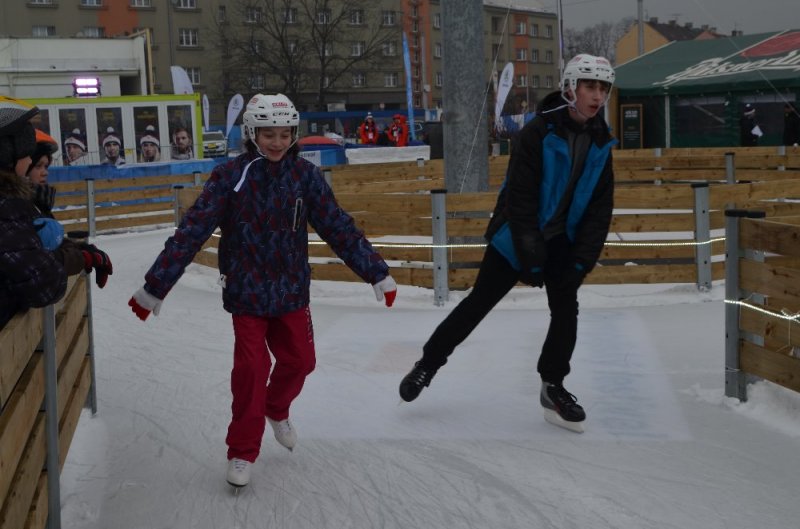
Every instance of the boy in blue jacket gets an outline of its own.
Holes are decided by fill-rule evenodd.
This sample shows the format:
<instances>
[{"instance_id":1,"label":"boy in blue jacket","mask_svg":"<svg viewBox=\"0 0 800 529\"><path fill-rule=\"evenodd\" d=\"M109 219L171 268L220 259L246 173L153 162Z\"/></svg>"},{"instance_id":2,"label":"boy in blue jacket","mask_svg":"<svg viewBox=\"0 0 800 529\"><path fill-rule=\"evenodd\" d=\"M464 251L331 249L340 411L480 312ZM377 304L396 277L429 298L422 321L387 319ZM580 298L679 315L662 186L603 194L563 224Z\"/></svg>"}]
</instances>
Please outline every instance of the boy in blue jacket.
<instances>
[{"instance_id":1,"label":"boy in blue jacket","mask_svg":"<svg viewBox=\"0 0 800 529\"><path fill-rule=\"evenodd\" d=\"M319 168L298 155L297 136L300 115L285 95L256 95L250 100L243 115L247 152L214 169L202 192L145 276L145 283L128 302L138 317L144 321L151 311L158 316L162 301L215 229L221 229L218 257L224 309L232 314L235 340L231 387L233 396L232 417L226 440L228 447L228 482L237 488L249 484L251 465L258 456L266 421L272 426L276 440L291 451L298 438L289 418L289 409L315 365L313 330L309 306L311 271L308 259L308 222L316 232L359 277L373 286L377 299L391 307L397 288L386 264L348 214L339 207ZM270 352L276 361L272 370Z\"/></svg>"},{"instance_id":2,"label":"boy in blue jacket","mask_svg":"<svg viewBox=\"0 0 800 529\"><path fill-rule=\"evenodd\" d=\"M409 402L417 398L458 345L463 342L488 313L518 281L546 289L551 316L549 328L537 365L542 381L540 400L547 421L577 432L582 432L585 413L575 397L563 387L563 381L570 370L570 360L576 343L578 310L577 291L585 276L595 266L607 237L613 209L613 178L611 149L615 142L600 112L608 100L615 76L614 70L605 58L582 54L573 58L565 68L560 92L553 92L544 99L538 116L522 129L510 158L507 175L486 234L488 244L473 290L436 329L423 348L423 355L400 384L400 397Z\"/></svg>"}]
</instances>

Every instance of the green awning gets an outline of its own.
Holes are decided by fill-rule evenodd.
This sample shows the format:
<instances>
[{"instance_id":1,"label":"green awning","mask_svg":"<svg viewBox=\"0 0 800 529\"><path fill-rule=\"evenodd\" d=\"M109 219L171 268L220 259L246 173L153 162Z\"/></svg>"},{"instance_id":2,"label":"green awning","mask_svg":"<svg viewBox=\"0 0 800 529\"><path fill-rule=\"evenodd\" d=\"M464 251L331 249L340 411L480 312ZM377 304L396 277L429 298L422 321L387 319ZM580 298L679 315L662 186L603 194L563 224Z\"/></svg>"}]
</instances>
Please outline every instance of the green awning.
<instances>
[{"instance_id":1,"label":"green awning","mask_svg":"<svg viewBox=\"0 0 800 529\"><path fill-rule=\"evenodd\" d=\"M735 91L751 91L761 89L800 88L800 30L785 31L705 40L675 41L617 67L615 85L621 97L649 95L717 93Z\"/></svg>"}]
</instances>

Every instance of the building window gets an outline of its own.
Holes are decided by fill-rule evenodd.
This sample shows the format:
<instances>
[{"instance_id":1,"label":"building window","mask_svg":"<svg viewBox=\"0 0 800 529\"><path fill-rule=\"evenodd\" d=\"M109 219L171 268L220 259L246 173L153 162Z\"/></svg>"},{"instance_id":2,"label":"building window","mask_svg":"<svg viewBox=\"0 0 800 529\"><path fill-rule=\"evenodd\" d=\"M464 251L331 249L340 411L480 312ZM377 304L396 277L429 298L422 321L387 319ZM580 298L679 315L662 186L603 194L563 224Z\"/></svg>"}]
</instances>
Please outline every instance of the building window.
<instances>
[{"instance_id":1,"label":"building window","mask_svg":"<svg viewBox=\"0 0 800 529\"><path fill-rule=\"evenodd\" d=\"M352 25L364 25L364 9L355 9L350 12L350 19L349 23Z\"/></svg>"},{"instance_id":2,"label":"building window","mask_svg":"<svg viewBox=\"0 0 800 529\"><path fill-rule=\"evenodd\" d=\"M350 55L353 57L359 57L363 55L365 51L365 41L357 41L351 43L351 51Z\"/></svg>"},{"instance_id":3,"label":"building window","mask_svg":"<svg viewBox=\"0 0 800 529\"><path fill-rule=\"evenodd\" d=\"M178 45L182 47L198 47L198 29L192 29L180 28L179 31L179 40Z\"/></svg>"},{"instance_id":4,"label":"building window","mask_svg":"<svg viewBox=\"0 0 800 529\"><path fill-rule=\"evenodd\" d=\"M433 54L435 58L441 58L442 56L442 44L440 43L435 43L434 47L434 51Z\"/></svg>"},{"instance_id":5,"label":"building window","mask_svg":"<svg viewBox=\"0 0 800 529\"><path fill-rule=\"evenodd\" d=\"M527 60L527 49L525 48L517 48L516 51L515 56L516 54L516 60L520 61L524 61Z\"/></svg>"},{"instance_id":6,"label":"building window","mask_svg":"<svg viewBox=\"0 0 800 529\"><path fill-rule=\"evenodd\" d=\"M553 76L546 76L545 83L545 87L548 88L553 88Z\"/></svg>"},{"instance_id":7,"label":"building window","mask_svg":"<svg viewBox=\"0 0 800 529\"><path fill-rule=\"evenodd\" d=\"M102 5L102 0L81 0L80 6L90 7L101 7Z\"/></svg>"},{"instance_id":8,"label":"building window","mask_svg":"<svg viewBox=\"0 0 800 529\"><path fill-rule=\"evenodd\" d=\"M330 81L330 77L328 76L324 76L322 80L323 88L329 88L331 84Z\"/></svg>"},{"instance_id":9,"label":"building window","mask_svg":"<svg viewBox=\"0 0 800 529\"><path fill-rule=\"evenodd\" d=\"M249 84L252 90L262 90L266 88L265 75L263 74L256 74L252 76L251 75ZM192 83L195 84L197 83Z\"/></svg>"},{"instance_id":10,"label":"building window","mask_svg":"<svg viewBox=\"0 0 800 529\"><path fill-rule=\"evenodd\" d=\"M283 12L283 16L285 24L297 24L297 15L298 13L297 8L286 8Z\"/></svg>"},{"instance_id":11,"label":"building window","mask_svg":"<svg viewBox=\"0 0 800 529\"><path fill-rule=\"evenodd\" d=\"M333 44L330 42L324 42L323 54L325 57L329 57L333 55L332 46Z\"/></svg>"},{"instance_id":12,"label":"building window","mask_svg":"<svg viewBox=\"0 0 800 529\"><path fill-rule=\"evenodd\" d=\"M190 80L193 85L199 85L201 81L200 80L200 67L189 67L185 69Z\"/></svg>"},{"instance_id":13,"label":"building window","mask_svg":"<svg viewBox=\"0 0 800 529\"><path fill-rule=\"evenodd\" d=\"M316 18L317 24L324 25L331 23L331 9L318 9Z\"/></svg>"},{"instance_id":14,"label":"building window","mask_svg":"<svg viewBox=\"0 0 800 529\"><path fill-rule=\"evenodd\" d=\"M441 15L442 14L438 13L434 15L433 22L433 27L436 29L441 29Z\"/></svg>"},{"instance_id":15,"label":"building window","mask_svg":"<svg viewBox=\"0 0 800 529\"><path fill-rule=\"evenodd\" d=\"M492 44L492 57L499 57L500 52L502 48L502 44Z\"/></svg>"},{"instance_id":16,"label":"building window","mask_svg":"<svg viewBox=\"0 0 800 529\"><path fill-rule=\"evenodd\" d=\"M88 26L82 29L83 37L90 38L100 38L104 37L104 27Z\"/></svg>"},{"instance_id":17,"label":"building window","mask_svg":"<svg viewBox=\"0 0 800 529\"><path fill-rule=\"evenodd\" d=\"M384 73L384 87L398 87L398 75L395 71L390 73Z\"/></svg>"},{"instance_id":18,"label":"building window","mask_svg":"<svg viewBox=\"0 0 800 529\"><path fill-rule=\"evenodd\" d=\"M260 7L247 7L245 13L245 23L253 24L261 21L262 11Z\"/></svg>"},{"instance_id":19,"label":"building window","mask_svg":"<svg viewBox=\"0 0 800 529\"><path fill-rule=\"evenodd\" d=\"M419 31L419 23L416 19L412 21L411 28L412 33L418 33Z\"/></svg>"},{"instance_id":20,"label":"building window","mask_svg":"<svg viewBox=\"0 0 800 529\"><path fill-rule=\"evenodd\" d=\"M552 64L553 62L553 54L552 50L546 50L545 53L545 62L549 64Z\"/></svg>"},{"instance_id":21,"label":"building window","mask_svg":"<svg viewBox=\"0 0 800 529\"><path fill-rule=\"evenodd\" d=\"M287 42L288 50L288 51L290 55L294 55L297 51L298 44L296 40L291 40Z\"/></svg>"},{"instance_id":22,"label":"building window","mask_svg":"<svg viewBox=\"0 0 800 529\"><path fill-rule=\"evenodd\" d=\"M435 76L435 86L438 87L442 87L443 85L443 75L441 72L437 72Z\"/></svg>"},{"instance_id":23,"label":"building window","mask_svg":"<svg viewBox=\"0 0 800 529\"><path fill-rule=\"evenodd\" d=\"M352 76L352 87L362 87L366 86L366 78L365 74L361 73L354 73Z\"/></svg>"},{"instance_id":24,"label":"building window","mask_svg":"<svg viewBox=\"0 0 800 529\"><path fill-rule=\"evenodd\" d=\"M421 84L419 80L413 82L413 91L416 92L420 92L421 90Z\"/></svg>"},{"instance_id":25,"label":"building window","mask_svg":"<svg viewBox=\"0 0 800 529\"><path fill-rule=\"evenodd\" d=\"M417 48L420 46L419 37L420 36L415 34L412 38L412 47Z\"/></svg>"},{"instance_id":26,"label":"building window","mask_svg":"<svg viewBox=\"0 0 800 529\"><path fill-rule=\"evenodd\" d=\"M28 0L27 3L31 5L51 5L53 4L53 0Z\"/></svg>"},{"instance_id":27,"label":"building window","mask_svg":"<svg viewBox=\"0 0 800 529\"><path fill-rule=\"evenodd\" d=\"M420 53L418 49L417 49L413 51L412 57L412 61L415 63L419 63L420 61Z\"/></svg>"},{"instance_id":28,"label":"building window","mask_svg":"<svg viewBox=\"0 0 800 529\"><path fill-rule=\"evenodd\" d=\"M516 33L516 34L521 35L523 35L527 33L527 29L526 24L525 22L517 22Z\"/></svg>"},{"instance_id":29,"label":"building window","mask_svg":"<svg viewBox=\"0 0 800 529\"><path fill-rule=\"evenodd\" d=\"M130 7L139 8L147 8L152 7L152 1L150 0L130 0Z\"/></svg>"},{"instance_id":30,"label":"building window","mask_svg":"<svg viewBox=\"0 0 800 529\"><path fill-rule=\"evenodd\" d=\"M551 39L553 38L553 26L551 25L546 25L545 28L545 37Z\"/></svg>"},{"instance_id":31,"label":"building window","mask_svg":"<svg viewBox=\"0 0 800 529\"><path fill-rule=\"evenodd\" d=\"M538 75L534 75L533 77L532 75L532 87L535 88L540 88L540 78Z\"/></svg>"},{"instance_id":32,"label":"building window","mask_svg":"<svg viewBox=\"0 0 800 529\"><path fill-rule=\"evenodd\" d=\"M382 26L394 26L396 23L396 15L395 11L387 10L382 10Z\"/></svg>"},{"instance_id":33,"label":"building window","mask_svg":"<svg viewBox=\"0 0 800 529\"><path fill-rule=\"evenodd\" d=\"M391 41L383 43L382 48L382 56L397 56L397 46L396 42Z\"/></svg>"},{"instance_id":34,"label":"building window","mask_svg":"<svg viewBox=\"0 0 800 529\"><path fill-rule=\"evenodd\" d=\"M419 79L420 77L420 67L418 66L414 66L412 69L412 77L416 79Z\"/></svg>"},{"instance_id":35,"label":"building window","mask_svg":"<svg viewBox=\"0 0 800 529\"><path fill-rule=\"evenodd\" d=\"M265 50L264 41L262 40L255 39L251 41L251 50L252 54L259 55Z\"/></svg>"},{"instance_id":36,"label":"building window","mask_svg":"<svg viewBox=\"0 0 800 529\"><path fill-rule=\"evenodd\" d=\"M197 7L196 2L196 0L177 0L174 5L178 8L183 9L194 9Z\"/></svg>"},{"instance_id":37,"label":"building window","mask_svg":"<svg viewBox=\"0 0 800 529\"><path fill-rule=\"evenodd\" d=\"M55 26L40 25L36 25L32 27L32 37L52 37L56 35Z\"/></svg>"},{"instance_id":38,"label":"building window","mask_svg":"<svg viewBox=\"0 0 800 529\"><path fill-rule=\"evenodd\" d=\"M227 21L227 19L226 6L218 6L218 20L219 22L223 22Z\"/></svg>"},{"instance_id":39,"label":"building window","mask_svg":"<svg viewBox=\"0 0 800 529\"><path fill-rule=\"evenodd\" d=\"M523 74L517 76L515 84L520 87L526 87L527 85L527 76Z\"/></svg>"},{"instance_id":40,"label":"building window","mask_svg":"<svg viewBox=\"0 0 800 529\"><path fill-rule=\"evenodd\" d=\"M530 29L530 36L533 37L538 37L539 33L539 28L538 24L531 24Z\"/></svg>"},{"instance_id":41,"label":"building window","mask_svg":"<svg viewBox=\"0 0 800 529\"><path fill-rule=\"evenodd\" d=\"M418 108L422 106L422 101L421 96L415 96L414 99L414 106Z\"/></svg>"},{"instance_id":42,"label":"building window","mask_svg":"<svg viewBox=\"0 0 800 529\"><path fill-rule=\"evenodd\" d=\"M540 62L539 61L539 50L535 48L530 51L532 51L531 58L531 62L536 63Z\"/></svg>"}]
</instances>

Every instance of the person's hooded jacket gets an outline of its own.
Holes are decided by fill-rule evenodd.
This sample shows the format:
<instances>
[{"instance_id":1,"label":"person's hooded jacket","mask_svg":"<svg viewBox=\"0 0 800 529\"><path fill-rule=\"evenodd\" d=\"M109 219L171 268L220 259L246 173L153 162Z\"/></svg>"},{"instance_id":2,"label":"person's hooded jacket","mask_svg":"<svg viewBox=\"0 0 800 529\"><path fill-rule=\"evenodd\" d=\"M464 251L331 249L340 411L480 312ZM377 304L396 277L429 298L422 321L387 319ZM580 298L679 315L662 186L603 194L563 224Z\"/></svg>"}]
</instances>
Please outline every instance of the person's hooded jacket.
<instances>
[{"instance_id":1,"label":"person's hooded jacket","mask_svg":"<svg viewBox=\"0 0 800 529\"><path fill-rule=\"evenodd\" d=\"M498 198L495 210L486 232L486 239L518 270L530 270L543 266L546 258L546 241L564 231L570 242L573 261L587 273L595 266L606 240L612 215L614 187L611 148L616 144L603 117L599 113L582 125L570 118L568 109L559 92L553 92L546 97L537 116L521 130L511 154L506 180Z\"/></svg>"},{"instance_id":2,"label":"person's hooded jacket","mask_svg":"<svg viewBox=\"0 0 800 529\"><path fill-rule=\"evenodd\" d=\"M218 255L219 270L223 280L223 306L230 313L274 317L304 308L309 305L311 272L308 260L308 224L358 276L368 283L375 284L389 275L388 266L356 226L353 218L340 208L318 167L303 158L291 153L276 163L252 153L244 153L213 170L201 193L145 277L145 291L163 300L203 244L219 226L221 233Z\"/></svg>"},{"instance_id":3,"label":"person's hooded jacket","mask_svg":"<svg viewBox=\"0 0 800 529\"><path fill-rule=\"evenodd\" d=\"M41 241L32 223L40 214L31 201L31 191L28 183L10 170L0 169L0 329L17 313L32 307L44 307L57 301L64 295L67 285L67 275L62 264L53 253L43 248Z\"/></svg>"}]
</instances>

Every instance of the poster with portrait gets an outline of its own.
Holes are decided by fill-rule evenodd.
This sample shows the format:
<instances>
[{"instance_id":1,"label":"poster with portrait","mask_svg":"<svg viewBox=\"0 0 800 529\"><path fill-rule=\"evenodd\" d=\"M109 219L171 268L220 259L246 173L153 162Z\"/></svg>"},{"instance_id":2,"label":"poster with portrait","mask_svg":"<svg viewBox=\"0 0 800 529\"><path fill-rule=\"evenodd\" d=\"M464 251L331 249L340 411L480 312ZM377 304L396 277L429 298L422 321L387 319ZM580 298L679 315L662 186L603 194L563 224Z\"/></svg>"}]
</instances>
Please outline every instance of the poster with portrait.
<instances>
[{"instance_id":1,"label":"poster with portrait","mask_svg":"<svg viewBox=\"0 0 800 529\"><path fill-rule=\"evenodd\" d=\"M169 129L171 158L174 160L187 160L195 158L194 153L193 123L192 106L188 105L169 105L167 108L167 113L170 130Z\"/></svg>"},{"instance_id":2,"label":"poster with portrait","mask_svg":"<svg viewBox=\"0 0 800 529\"><path fill-rule=\"evenodd\" d=\"M30 121L34 128L41 130L51 136L51 127L50 122L49 109L40 109L39 114L33 117Z\"/></svg>"},{"instance_id":3,"label":"poster with portrait","mask_svg":"<svg viewBox=\"0 0 800 529\"><path fill-rule=\"evenodd\" d=\"M144 107L134 107L133 111L134 129L136 137L136 143L137 161L141 163L147 163L156 162L161 160L161 151L160 136L158 116L158 108L155 106L148 106Z\"/></svg>"},{"instance_id":4,"label":"poster with portrait","mask_svg":"<svg viewBox=\"0 0 800 529\"><path fill-rule=\"evenodd\" d=\"M96 113L98 136L98 150L100 154L100 163L104 165L113 165L117 166L125 164L125 146L122 127L122 112L120 107L110 107L108 108L97 108Z\"/></svg>"},{"instance_id":5,"label":"poster with portrait","mask_svg":"<svg viewBox=\"0 0 800 529\"><path fill-rule=\"evenodd\" d=\"M91 156L89 155L87 138L86 133L86 118L85 109L80 108L76 109L59 109L58 113L59 125L61 133L60 143L61 142L63 157L63 165L68 166L87 165L91 163Z\"/></svg>"}]
</instances>

